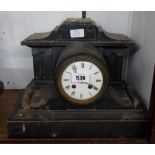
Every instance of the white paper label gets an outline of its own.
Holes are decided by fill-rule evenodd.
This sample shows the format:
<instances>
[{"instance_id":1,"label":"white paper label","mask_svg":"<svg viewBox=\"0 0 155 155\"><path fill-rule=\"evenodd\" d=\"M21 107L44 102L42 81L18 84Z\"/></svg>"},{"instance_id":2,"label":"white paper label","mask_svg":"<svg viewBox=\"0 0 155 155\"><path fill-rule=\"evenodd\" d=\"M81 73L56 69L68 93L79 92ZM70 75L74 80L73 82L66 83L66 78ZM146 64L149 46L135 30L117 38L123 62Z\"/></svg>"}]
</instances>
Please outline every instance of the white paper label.
<instances>
[{"instance_id":1,"label":"white paper label","mask_svg":"<svg viewBox=\"0 0 155 155\"><path fill-rule=\"evenodd\" d=\"M73 72L72 77L72 82L89 82L89 75L85 74L74 74Z\"/></svg>"},{"instance_id":2,"label":"white paper label","mask_svg":"<svg viewBox=\"0 0 155 155\"><path fill-rule=\"evenodd\" d=\"M73 29L75 30L70 30L70 37L73 38L79 38L84 37L84 29Z\"/></svg>"}]
</instances>

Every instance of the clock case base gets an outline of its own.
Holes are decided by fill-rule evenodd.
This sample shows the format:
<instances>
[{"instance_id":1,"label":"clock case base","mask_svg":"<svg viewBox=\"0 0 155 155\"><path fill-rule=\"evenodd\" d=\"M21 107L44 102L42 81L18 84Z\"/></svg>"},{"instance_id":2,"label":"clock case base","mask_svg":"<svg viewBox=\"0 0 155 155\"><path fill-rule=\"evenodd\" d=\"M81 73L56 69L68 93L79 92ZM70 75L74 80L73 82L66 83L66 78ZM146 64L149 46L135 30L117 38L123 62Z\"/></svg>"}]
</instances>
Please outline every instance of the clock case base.
<instances>
[{"instance_id":1,"label":"clock case base","mask_svg":"<svg viewBox=\"0 0 155 155\"><path fill-rule=\"evenodd\" d=\"M106 95L98 102L94 104L85 106L79 106L70 104L66 101L61 98L57 92L55 88L54 83L38 85L35 81L32 81L26 89L24 95L26 95L28 89L33 88L33 93L34 94L29 95L29 105L24 104L22 98L18 101L15 107L13 112L8 121L7 128L8 128L9 138L124 138L141 138L145 137L145 133L147 122L147 111L144 105L140 101L130 87L125 83L121 85L116 85L110 86L108 91ZM33 107L32 99L36 92L39 91L40 100L42 97L46 103L41 105L40 104L40 108Z\"/></svg>"}]
</instances>

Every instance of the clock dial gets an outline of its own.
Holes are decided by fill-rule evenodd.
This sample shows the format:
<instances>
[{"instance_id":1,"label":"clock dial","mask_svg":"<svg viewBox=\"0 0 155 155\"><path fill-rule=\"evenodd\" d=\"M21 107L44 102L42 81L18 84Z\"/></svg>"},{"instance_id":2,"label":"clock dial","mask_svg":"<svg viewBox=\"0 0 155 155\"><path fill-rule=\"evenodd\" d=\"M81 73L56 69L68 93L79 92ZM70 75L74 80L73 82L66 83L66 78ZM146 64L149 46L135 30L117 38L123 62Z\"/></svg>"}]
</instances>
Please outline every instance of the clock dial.
<instances>
[{"instance_id":1,"label":"clock dial","mask_svg":"<svg viewBox=\"0 0 155 155\"><path fill-rule=\"evenodd\" d=\"M95 47L90 44L81 42L75 42L70 44L66 47L63 50L60 54L56 64L55 75L56 86L58 91L62 97L70 103L80 105L89 105L87 104L97 103L98 100L102 98L106 91L108 87L109 78L108 74L108 70L107 66L106 61L103 56L103 53L99 51Z\"/></svg>"},{"instance_id":2,"label":"clock dial","mask_svg":"<svg viewBox=\"0 0 155 155\"><path fill-rule=\"evenodd\" d=\"M68 65L64 70L61 76L61 82L62 88L67 95L72 98L76 100L88 100L95 97L100 91L104 82L103 79L103 74L99 68L98 66L91 62L85 61L76 61L78 62L73 62Z\"/></svg>"}]
</instances>

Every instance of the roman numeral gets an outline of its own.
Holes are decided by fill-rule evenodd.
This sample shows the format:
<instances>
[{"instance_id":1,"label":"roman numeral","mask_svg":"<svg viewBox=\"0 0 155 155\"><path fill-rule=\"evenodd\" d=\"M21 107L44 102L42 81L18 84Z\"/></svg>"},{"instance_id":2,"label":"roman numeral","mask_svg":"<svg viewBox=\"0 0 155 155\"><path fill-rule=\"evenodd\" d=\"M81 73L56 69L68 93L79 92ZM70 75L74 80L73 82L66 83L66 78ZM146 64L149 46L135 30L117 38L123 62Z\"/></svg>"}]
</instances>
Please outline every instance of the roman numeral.
<instances>
[{"instance_id":1,"label":"roman numeral","mask_svg":"<svg viewBox=\"0 0 155 155\"><path fill-rule=\"evenodd\" d=\"M84 68L84 63L81 63L81 67Z\"/></svg>"},{"instance_id":2,"label":"roman numeral","mask_svg":"<svg viewBox=\"0 0 155 155\"><path fill-rule=\"evenodd\" d=\"M93 64L92 64L89 69L90 70L92 68Z\"/></svg>"},{"instance_id":3,"label":"roman numeral","mask_svg":"<svg viewBox=\"0 0 155 155\"><path fill-rule=\"evenodd\" d=\"M64 79L64 81L69 81L69 79Z\"/></svg>"},{"instance_id":4,"label":"roman numeral","mask_svg":"<svg viewBox=\"0 0 155 155\"><path fill-rule=\"evenodd\" d=\"M73 97L75 95L75 91L74 90L71 94Z\"/></svg>"},{"instance_id":5,"label":"roman numeral","mask_svg":"<svg viewBox=\"0 0 155 155\"><path fill-rule=\"evenodd\" d=\"M96 79L96 82L101 82L101 79Z\"/></svg>"},{"instance_id":6,"label":"roman numeral","mask_svg":"<svg viewBox=\"0 0 155 155\"><path fill-rule=\"evenodd\" d=\"M70 72L65 72L70 74L72 73Z\"/></svg>"},{"instance_id":7,"label":"roman numeral","mask_svg":"<svg viewBox=\"0 0 155 155\"><path fill-rule=\"evenodd\" d=\"M99 73L100 72L98 71L93 74L95 75Z\"/></svg>"},{"instance_id":8,"label":"roman numeral","mask_svg":"<svg viewBox=\"0 0 155 155\"><path fill-rule=\"evenodd\" d=\"M89 95L92 96L92 95L89 91Z\"/></svg>"},{"instance_id":9,"label":"roman numeral","mask_svg":"<svg viewBox=\"0 0 155 155\"><path fill-rule=\"evenodd\" d=\"M75 73L77 73L77 68L74 64L72 67L72 68Z\"/></svg>"},{"instance_id":10,"label":"roman numeral","mask_svg":"<svg viewBox=\"0 0 155 155\"><path fill-rule=\"evenodd\" d=\"M83 98L83 94L80 94L80 98Z\"/></svg>"},{"instance_id":11,"label":"roman numeral","mask_svg":"<svg viewBox=\"0 0 155 155\"><path fill-rule=\"evenodd\" d=\"M97 92L98 88L94 86L94 88L93 86L94 90L96 90Z\"/></svg>"},{"instance_id":12,"label":"roman numeral","mask_svg":"<svg viewBox=\"0 0 155 155\"><path fill-rule=\"evenodd\" d=\"M64 88L68 90L70 87L69 85Z\"/></svg>"}]
</instances>

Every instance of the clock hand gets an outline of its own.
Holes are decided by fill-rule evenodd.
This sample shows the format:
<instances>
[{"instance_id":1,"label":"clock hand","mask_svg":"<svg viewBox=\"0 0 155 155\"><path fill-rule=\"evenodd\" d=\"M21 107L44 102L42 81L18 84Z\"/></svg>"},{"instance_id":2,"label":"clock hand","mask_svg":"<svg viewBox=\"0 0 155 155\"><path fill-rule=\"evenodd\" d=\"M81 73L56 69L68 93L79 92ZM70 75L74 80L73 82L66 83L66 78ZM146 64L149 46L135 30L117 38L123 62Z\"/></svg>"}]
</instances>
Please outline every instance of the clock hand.
<instances>
[{"instance_id":1,"label":"clock hand","mask_svg":"<svg viewBox=\"0 0 155 155\"><path fill-rule=\"evenodd\" d=\"M81 82L81 83L85 83L89 85L91 87L95 87L93 88L97 90L99 89L95 86L89 83L85 82Z\"/></svg>"},{"instance_id":2,"label":"clock hand","mask_svg":"<svg viewBox=\"0 0 155 155\"><path fill-rule=\"evenodd\" d=\"M97 90L99 89L95 86L90 84L89 86L93 87L96 91Z\"/></svg>"}]
</instances>

